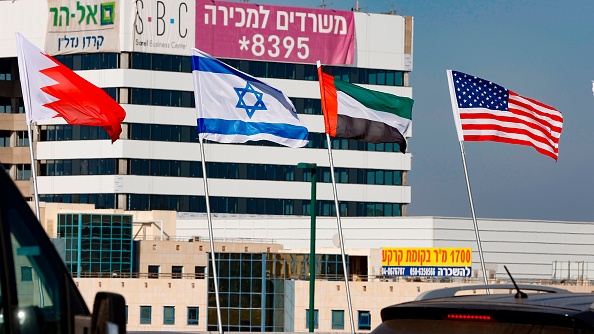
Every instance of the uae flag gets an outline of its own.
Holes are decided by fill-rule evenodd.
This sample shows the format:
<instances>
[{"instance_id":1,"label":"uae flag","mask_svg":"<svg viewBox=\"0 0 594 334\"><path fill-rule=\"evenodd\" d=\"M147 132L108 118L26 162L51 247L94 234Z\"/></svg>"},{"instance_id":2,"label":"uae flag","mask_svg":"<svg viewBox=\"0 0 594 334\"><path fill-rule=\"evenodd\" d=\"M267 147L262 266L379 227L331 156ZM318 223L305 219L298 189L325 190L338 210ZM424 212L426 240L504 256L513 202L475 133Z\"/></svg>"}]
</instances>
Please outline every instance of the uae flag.
<instances>
[{"instance_id":1,"label":"uae flag","mask_svg":"<svg viewBox=\"0 0 594 334\"><path fill-rule=\"evenodd\" d=\"M318 65L318 72L322 105L325 123L325 132L332 137L356 139L360 141L374 143L397 143L402 153L406 152L407 143L405 138L412 122L412 115L413 99L371 90L336 79L332 76L322 72L322 68Z\"/></svg>"}]
</instances>

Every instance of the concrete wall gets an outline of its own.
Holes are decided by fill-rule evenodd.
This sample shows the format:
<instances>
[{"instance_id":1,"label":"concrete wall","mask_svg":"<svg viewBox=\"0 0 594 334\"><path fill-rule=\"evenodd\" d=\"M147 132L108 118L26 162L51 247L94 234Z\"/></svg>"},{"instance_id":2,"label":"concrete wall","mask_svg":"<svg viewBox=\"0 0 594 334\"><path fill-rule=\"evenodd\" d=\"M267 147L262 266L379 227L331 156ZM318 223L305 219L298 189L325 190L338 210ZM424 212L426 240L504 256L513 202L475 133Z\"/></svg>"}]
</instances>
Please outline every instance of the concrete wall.
<instances>
[{"instance_id":1,"label":"concrete wall","mask_svg":"<svg viewBox=\"0 0 594 334\"><path fill-rule=\"evenodd\" d=\"M128 309L128 331L148 330L153 331L206 331L206 279L157 279L75 278L74 280L91 310L95 294L99 291L115 292L124 295ZM402 280L398 282L349 282L356 331L358 311L371 311L372 329L381 323L380 311L383 307L415 299L421 293L429 290L471 284L469 283L443 283L407 282ZM344 282L340 281L326 281L316 280L315 307L318 311L319 321L317 332L350 332L350 320ZM293 300L285 301L285 324L295 326L291 331L307 333L306 311L309 307L309 281L288 281L286 285L293 286L294 290L285 290L289 297L294 296ZM341 330L331 329L331 318L332 310L343 310L345 315L345 329ZM187 326L186 319L188 306L199 307L199 326ZM139 316L140 306L152 306L152 325L140 325ZM175 306L175 325L163 325L163 306ZM594 292L594 287L587 285L564 285L556 287L575 292ZM471 291L466 293L484 293L480 290ZM512 293L506 289L499 293Z\"/></svg>"},{"instance_id":2,"label":"concrete wall","mask_svg":"<svg viewBox=\"0 0 594 334\"><path fill-rule=\"evenodd\" d=\"M190 277L195 273L194 268L196 266L208 267L208 254L210 251L210 241L196 241L188 242L188 240L172 241L147 240L149 241L139 241L140 248L138 249L140 262L139 267L139 273L148 273L148 265L160 265L160 273L164 273L166 277L170 277L172 266L183 266L183 277ZM229 253L241 253L245 252L254 253L275 253L282 249L282 245L265 243L241 242L214 242L216 253L224 252Z\"/></svg>"}]
</instances>

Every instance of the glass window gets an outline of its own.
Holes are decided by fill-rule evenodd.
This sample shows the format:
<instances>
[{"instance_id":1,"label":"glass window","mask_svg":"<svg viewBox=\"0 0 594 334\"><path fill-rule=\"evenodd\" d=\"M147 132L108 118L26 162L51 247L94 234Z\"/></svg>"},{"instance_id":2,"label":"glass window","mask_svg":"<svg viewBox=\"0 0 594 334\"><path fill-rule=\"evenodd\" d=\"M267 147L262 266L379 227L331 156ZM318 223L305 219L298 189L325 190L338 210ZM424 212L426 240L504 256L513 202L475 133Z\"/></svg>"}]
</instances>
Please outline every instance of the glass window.
<instances>
[{"instance_id":1,"label":"glass window","mask_svg":"<svg viewBox=\"0 0 594 334\"><path fill-rule=\"evenodd\" d=\"M395 185L393 175L394 175L394 171L385 171L385 179L384 181L386 185Z\"/></svg>"},{"instance_id":2,"label":"glass window","mask_svg":"<svg viewBox=\"0 0 594 334\"><path fill-rule=\"evenodd\" d=\"M318 310L316 309L314 309L314 329L318 329ZM309 328L309 316L310 314L309 309L306 309L306 322L305 327L308 328Z\"/></svg>"},{"instance_id":3,"label":"glass window","mask_svg":"<svg viewBox=\"0 0 594 334\"><path fill-rule=\"evenodd\" d=\"M160 266L158 265L149 265L148 268L148 277L151 278L158 278L159 276L159 270Z\"/></svg>"},{"instance_id":4,"label":"glass window","mask_svg":"<svg viewBox=\"0 0 594 334\"><path fill-rule=\"evenodd\" d=\"M386 71L380 70L378 70L377 77L377 84L380 85L385 85L386 83Z\"/></svg>"},{"instance_id":5,"label":"glass window","mask_svg":"<svg viewBox=\"0 0 594 334\"><path fill-rule=\"evenodd\" d=\"M27 164L18 164L17 167L17 180L30 180L31 176L31 165Z\"/></svg>"},{"instance_id":6,"label":"glass window","mask_svg":"<svg viewBox=\"0 0 594 334\"><path fill-rule=\"evenodd\" d=\"M21 282L32 282L33 280L33 268L29 266L21 266Z\"/></svg>"},{"instance_id":7,"label":"glass window","mask_svg":"<svg viewBox=\"0 0 594 334\"><path fill-rule=\"evenodd\" d=\"M304 79L309 81L316 80L318 79L316 67L313 65L305 65L304 72Z\"/></svg>"},{"instance_id":8,"label":"glass window","mask_svg":"<svg viewBox=\"0 0 594 334\"><path fill-rule=\"evenodd\" d=\"M193 72L192 71L191 57L183 57L181 60L181 68L182 72L189 73Z\"/></svg>"},{"instance_id":9,"label":"glass window","mask_svg":"<svg viewBox=\"0 0 594 334\"><path fill-rule=\"evenodd\" d=\"M155 70L159 71L163 70L163 64L162 66L163 59L163 55L157 54L153 54L152 57L152 69Z\"/></svg>"},{"instance_id":10,"label":"glass window","mask_svg":"<svg viewBox=\"0 0 594 334\"><path fill-rule=\"evenodd\" d=\"M24 147L29 146L29 142L28 135L27 131L17 131L17 146L20 147Z\"/></svg>"},{"instance_id":11,"label":"glass window","mask_svg":"<svg viewBox=\"0 0 594 334\"><path fill-rule=\"evenodd\" d=\"M9 147L10 145L10 132L5 130L1 130L0 133L0 147Z\"/></svg>"},{"instance_id":12,"label":"glass window","mask_svg":"<svg viewBox=\"0 0 594 334\"><path fill-rule=\"evenodd\" d=\"M384 214L384 216L393 216L393 206L389 203L385 205Z\"/></svg>"},{"instance_id":13,"label":"glass window","mask_svg":"<svg viewBox=\"0 0 594 334\"><path fill-rule=\"evenodd\" d=\"M334 329L344 329L344 310L332 310L331 320L332 322L331 328Z\"/></svg>"},{"instance_id":14,"label":"glass window","mask_svg":"<svg viewBox=\"0 0 594 334\"><path fill-rule=\"evenodd\" d=\"M11 113L12 108L11 105L11 98L9 97L0 97L0 113Z\"/></svg>"},{"instance_id":15,"label":"glass window","mask_svg":"<svg viewBox=\"0 0 594 334\"><path fill-rule=\"evenodd\" d=\"M150 70L151 68L151 64L152 54L147 53L143 53L142 56L142 69Z\"/></svg>"},{"instance_id":16,"label":"glass window","mask_svg":"<svg viewBox=\"0 0 594 334\"><path fill-rule=\"evenodd\" d=\"M375 184L379 184L381 185L385 184L384 181L384 171L382 170L376 170L375 173Z\"/></svg>"},{"instance_id":17,"label":"glass window","mask_svg":"<svg viewBox=\"0 0 594 334\"><path fill-rule=\"evenodd\" d=\"M197 279L201 279L205 278L205 271L206 267L204 266L195 266L195 278Z\"/></svg>"},{"instance_id":18,"label":"glass window","mask_svg":"<svg viewBox=\"0 0 594 334\"><path fill-rule=\"evenodd\" d=\"M140 324L151 324L151 311L152 307L150 306L140 306Z\"/></svg>"},{"instance_id":19,"label":"glass window","mask_svg":"<svg viewBox=\"0 0 594 334\"><path fill-rule=\"evenodd\" d=\"M182 71L181 70L181 56L169 56L170 60L167 61L168 63L163 65L165 70L167 66L169 66L169 61L171 64L171 71L178 72Z\"/></svg>"},{"instance_id":20,"label":"glass window","mask_svg":"<svg viewBox=\"0 0 594 334\"><path fill-rule=\"evenodd\" d=\"M175 279L180 279L182 278L183 266L172 266L172 278Z\"/></svg>"},{"instance_id":21,"label":"glass window","mask_svg":"<svg viewBox=\"0 0 594 334\"><path fill-rule=\"evenodd\" d=\"M371 318L370 311L358 311L358 329L361 330L370 330L371 328Z\"/></svg>"},{"instance_id":22,"label":"glass window","mask_svg":"<svg viewBox=\"0 0 594 334\"><path fill-rule=\"evenodd\" d=\"M393 71L388 71L386 75L386 85L390 86L394 86L395 84L395 72Z\"/></svg>"},{"instance_id":23,"label":"glass window","mask_svg":"<svg viewBox=\"0 0 594 334\"><path fill-rule=\"evenodd\" d=\"M367 170L367 184L375 184L375 171L371 170Z\"/></svg>"},{"instance_id":24,"label":"glass window","mask_svg":"<svg viewBox=\"0 0 594 334\"><path fill-rule=\"evenodd\" d=\"M378 84L377 83L377 70L373 69L368 69L368 83L372 85Z\"/></svg>"},{"instance_id":25,"label":"glass window","mask_svg":"<svg viewBox=\"0 0 594 334\"><path fill-rule=\"evenodd\" d=\"M403 86L404 84L404 72L396 72L395 75L395 86Z\"/></svg>"},{"instance_id":26,"label":"glass window","mask_svg":"<svg viewBox=\"0 0 594 334\"><path fill-rule=\"evenodd\" d=\"M163 317L163 324L168 325L174 325L175 323L175 307L173 306L164 306Z\"/></svg>"},{"instance_id":27,"label":"glass window","mask_svg":"<svg viewBox=\"0 0 594 334\"><path fill-rule=\"evenodd\" d=\"M198 325L199 323L199 308L197 307L188 307L187 318L187 325Z\"/></svg>"}]
</instances>

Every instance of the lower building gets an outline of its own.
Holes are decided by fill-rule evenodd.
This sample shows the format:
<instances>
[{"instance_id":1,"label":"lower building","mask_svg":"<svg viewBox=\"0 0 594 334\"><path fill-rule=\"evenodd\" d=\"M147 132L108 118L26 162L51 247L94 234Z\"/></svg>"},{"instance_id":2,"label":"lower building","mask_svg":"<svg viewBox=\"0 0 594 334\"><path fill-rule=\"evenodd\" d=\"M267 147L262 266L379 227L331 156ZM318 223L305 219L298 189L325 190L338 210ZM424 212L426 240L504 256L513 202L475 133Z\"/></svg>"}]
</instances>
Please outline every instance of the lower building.
<instances>
[{"instance_id":1,"label":"lower building","mask_svg":"<svg viewBox=\"0 0 594 334\"><path fill-rule=\"evenodd\" d=\"M122 294L126 298L128 331L216 331L218 318L212 267L212 255L205 217L183 215L170 211L95 210L91 205L44 203L41 207L42 224L64 249L64 258L78 287L90 307L97 291L109 291ZM351 332L351 323L357 332L369 331L381 322L380 311L385 306L414 299L419 293L442 287L483 283L471 219L435 217L406 217L408 218L342 219L346 250L346 271L352 304L352 314L348 307L342 260L338 246L336 218L317 218L314 322L317 332ZM213 220L215 259L221 318L224 332L308 332L309 288L309 217L289 218L245 218L215 216ZM590 223L576 222L479 219L489 283L510 283L510 277L500 272L506 264L518 282L561 286L572 291L591 292L594 276L589 267L594 268L594 250L588 242L594 232ZM473 251L472 277L395 277L381 275L382 248L424 248L470 247ZM34 279L25 268L21 268L21 279ZM32 289L30 300L41 300L36 289Z\"/></svg>"}]
</instances>

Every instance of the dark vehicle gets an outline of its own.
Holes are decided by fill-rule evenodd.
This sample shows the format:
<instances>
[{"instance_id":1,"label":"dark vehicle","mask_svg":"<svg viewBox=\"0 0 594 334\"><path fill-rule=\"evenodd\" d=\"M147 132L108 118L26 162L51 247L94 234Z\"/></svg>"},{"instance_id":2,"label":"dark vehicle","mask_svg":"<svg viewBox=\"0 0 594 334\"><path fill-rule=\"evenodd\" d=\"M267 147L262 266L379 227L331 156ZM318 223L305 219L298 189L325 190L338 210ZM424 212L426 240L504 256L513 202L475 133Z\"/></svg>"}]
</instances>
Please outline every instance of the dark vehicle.
<instances>
[{"instance_id":1,"label":"dark vehicle","mask_svg":"<svg viewBox=\"0 0 594 334\"><path fill-rule=\"evenodd\" d=\"M0 165L0 333L22 334L35 333L67 334L84 333L125 333L125 301L121 295L101 292L96 295L92 316L62 260L40 224L1 164Z\"/></svg>"},{"instance_id":2,"label":"dark vehicle","mask_svg":"<svg viewBox=\"0 0 594 334\"><path fill-rule=\"evenodd\" d=\"M594 294L582 293L572 293L566 290L536 285L513 285L482 285L448 288L429 291L422 294L414 301L402 303L384 308L381 313L382 323L370 334L429 333L590 333L594 333ZM483 290L489 288L492 294L472 294L455 296L458 291ZM529 290L534 293L523 293ZM515 289L515 294L511 293Z\"/></svg>"}]
</instances>

